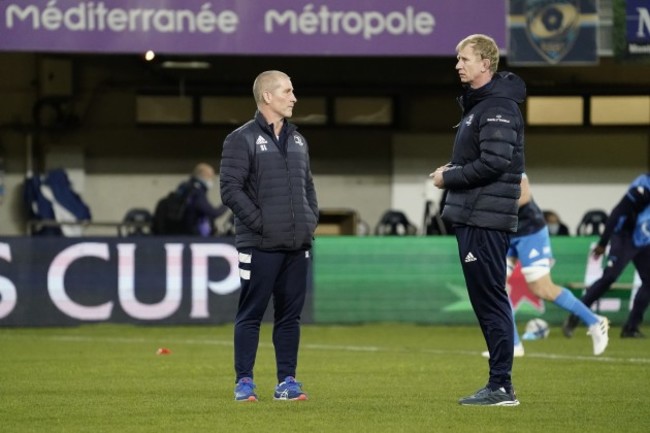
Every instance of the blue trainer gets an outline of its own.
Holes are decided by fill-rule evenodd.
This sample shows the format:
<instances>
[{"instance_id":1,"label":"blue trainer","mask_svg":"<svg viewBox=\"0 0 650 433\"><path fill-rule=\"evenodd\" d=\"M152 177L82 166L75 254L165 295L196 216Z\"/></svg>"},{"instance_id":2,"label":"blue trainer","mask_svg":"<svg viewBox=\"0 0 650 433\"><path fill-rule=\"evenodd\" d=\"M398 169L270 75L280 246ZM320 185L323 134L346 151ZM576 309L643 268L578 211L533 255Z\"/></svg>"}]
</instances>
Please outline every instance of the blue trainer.
<instances>
[{"instance_id":1,"label":"blue trainer","mask_svg":"<svg viewBox=\"0 0 650 433\"><path fill-rule=\"evenodd\" d=\"M257 401L257 396L254 391L256 387L251 378L245 377L239 380L235 387L235 391L234 392L235 396L235 400L239 402L253 402Z\"/></svg>"},{"instance_id":2,"label":"blue trainer","mask_svg":"<svg viewBox=\"0 0 650 433\"><path fill-rule=\"evenodd\" d=\"M302 383L296 381L294 377L287 376L284 381L277 385L275 389L274 398L276 400L307 400L307 395L301 390Z\"/></svg>"}]
</instances>

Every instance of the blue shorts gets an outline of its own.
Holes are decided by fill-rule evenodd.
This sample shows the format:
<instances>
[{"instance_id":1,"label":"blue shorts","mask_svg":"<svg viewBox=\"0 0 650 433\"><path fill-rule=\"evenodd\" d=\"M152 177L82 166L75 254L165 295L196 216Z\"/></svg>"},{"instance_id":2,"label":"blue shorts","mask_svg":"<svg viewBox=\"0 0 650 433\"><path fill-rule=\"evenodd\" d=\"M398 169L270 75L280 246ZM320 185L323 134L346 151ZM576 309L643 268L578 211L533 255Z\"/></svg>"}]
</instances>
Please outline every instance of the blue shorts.
<instances>
[{"instance_id":1,"label":"blue shorts","mask_svg":"<svg viewBox=\"0 0 650 433\"><path fill-rule=\"evenodd\" d=\"M508 258L515 258L519 260L522 268L534 266L550 266L553 261L549 232L547 226L538 231L529 235L519 236L512 236L510 246L507 255Z\"/></svg>"}]
</instances>

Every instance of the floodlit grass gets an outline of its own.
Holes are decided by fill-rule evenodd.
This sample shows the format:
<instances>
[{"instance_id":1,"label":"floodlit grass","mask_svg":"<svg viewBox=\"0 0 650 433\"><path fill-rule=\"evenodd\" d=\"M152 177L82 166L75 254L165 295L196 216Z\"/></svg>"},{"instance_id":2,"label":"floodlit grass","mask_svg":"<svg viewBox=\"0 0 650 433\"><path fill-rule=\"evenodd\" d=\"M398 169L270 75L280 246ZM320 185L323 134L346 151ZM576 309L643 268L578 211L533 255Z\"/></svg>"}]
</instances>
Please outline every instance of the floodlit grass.
<instances>
[{"instance_id":1,"label":"floodlit grass","mask_svg":"<svg viewBox=\"0 0 650 433\"><path fill-rule=\"evenodd\" d=\"M232 326L142 327L123 325L93 325L72 328L0 329L0 432L8 432L306 432L647 432L650 413L647 401L650 378L650 340L620 340L617 329L612 329L611 345L602 357L591 356L591 341L582 328L571 341L562 337L559 329L552 329L550 339L526 343L526 357L515 360L514 381L521 404L517 407L461 407L456 400L483 386L487 378L487 362L479 354L485 348L477 326L454 327L385 324L356 326L304 326L298 375L311 399L306 402L276 402L271 399L276 376L269 324L263 327L255 378L260 401L254 404L233 402ZM171 349L171 355L155 355L159 346Z\"/></svg>"}]
</instances>

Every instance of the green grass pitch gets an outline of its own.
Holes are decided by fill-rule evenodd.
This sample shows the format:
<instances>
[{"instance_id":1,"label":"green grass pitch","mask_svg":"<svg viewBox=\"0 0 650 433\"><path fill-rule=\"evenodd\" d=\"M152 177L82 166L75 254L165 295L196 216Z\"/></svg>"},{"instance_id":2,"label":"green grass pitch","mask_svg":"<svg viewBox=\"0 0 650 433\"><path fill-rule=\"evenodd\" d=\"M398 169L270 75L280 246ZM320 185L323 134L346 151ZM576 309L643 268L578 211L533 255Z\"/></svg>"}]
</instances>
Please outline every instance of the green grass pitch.
<instances>
[{"instance_id":1,"label":"green grass pitch","mask_svg":"<svg viewBox=\"0 0 650 433\"><path fill-rule=\"evenodd\" d=\"M487 361L479 355L485 347L477 326L452 327L403 324L373 324L353 326L303 326L297 379L303 382L310 399L305 402L278 402L271 399L275 382L275 368L270 325L263 326L255 373L259 403L237 403L233 401L232 326L157 327L101 324L67 328L0 329L0 432L176 432L545 432L650 432L650 409L647 398L650 387L650 340L620 340L616 327L611 330L610 346L602 357L591 356L591 340L580 327L573 339L565 339L556 326L547 340L526 342L526 356L515 360L513 376L520 403L519 407L461 407L456 400L484 386L487 378ZM170 355L156 355L159 347L170 348Z\"/></svg>"}]
</instances>

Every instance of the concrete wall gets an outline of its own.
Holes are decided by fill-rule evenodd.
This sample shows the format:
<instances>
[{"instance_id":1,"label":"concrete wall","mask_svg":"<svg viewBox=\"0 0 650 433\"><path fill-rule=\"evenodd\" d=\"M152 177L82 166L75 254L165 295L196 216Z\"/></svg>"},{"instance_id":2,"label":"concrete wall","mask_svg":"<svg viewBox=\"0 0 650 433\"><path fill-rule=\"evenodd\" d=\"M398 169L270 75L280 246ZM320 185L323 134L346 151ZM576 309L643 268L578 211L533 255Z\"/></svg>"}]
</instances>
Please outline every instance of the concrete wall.
<instances>
[{"instance_id":1,"label":"concrete wall","mask_svg":"<svg viewBox=\"0 0 650 433\"><path fill-rule=\"evenodd\" d=\"M440 192L432 187L428 174L449 159L452 136L447 134L377 134L376 139L354 144L354 151L342 149L339 143L314 145L313 170L321 208L347 208L357 210L361 219L373 229L384 211L390 208L404 210L411 221L421 229L425 200L432 200L438 204ZM527 170L533 186L534 196L541 207L557 211L573 233L585 211L593 208L612 209L633 178L647 170L648 146L638 134L620 134L567 136L562 141L547 141L548 137L529 134L527 141ZM187 157L178 163L160 161L160 171L156 172L156 162L119 157L100 159L87 158L85 168L93 167L81 177L73 175L79 168L71 170L73 183L91 209L94 221L120 221L128 209L136 207L154 208L156 201L183 180L195 162L205 159L218 165L218 147L216 143L213 158ZM5 179L7 193L0 207L0 233L4 235L22 234L24 227L21 190L22 174L10 173ZM111 230L88 229L87 234L114 234ZM211 201L218 203L221 199L217 189L210 192ZM139 165L148 167L142 174L136 170ZM625 142L624 146L612 144ZM80 159L70 157L71 162Z\"/></svg>"},{"instance_id":2,"label":"concrete wall","mask_svg":"<svg viewBox=\"0 0 650 433\"><path fill-rule=\"evenodd\" d=\"M341 128L308 126L300 127L310 143L313 170L321 208L353 208L372 230L385 210L391 208L402 209L420 229L426 199L438 200L439 192L432 188L427 174L450 158L453 135L451 127L460 116L453 97L459 90L453 71L453 59L364 59L363 64L337 59L326 60L334 72L310 74L316 59L216 59L221 64L216 77L168 76L143 66L141 60L132 56L70 56L73 67L71 110L79 126L35 131L33 109L37 101L53 91L43 84L43 56L32 54L0 53L0 149L5 162L5 194L0 205L0 235L18 235L26 233L21 184L26 172L63 166L70 171L75 187L89 205L95 221L120 221L130 207L154 208L156 201L184 179L197 162L206 161L218 168L222 142L233 126L169 127L136 125L135 118L135 96L145 88L183 93L182 78L207 90L246 96L255 73L271 67L293 71L299 99L303 88L306 94L389 94L397 98L397 124L387 128ZM531 128L527 128L526 145L527 170L531 178L536 198L542 208L558 211L573 233L583 212L591 208L611 209L632 179L649 167L650 130L638 127L598 128ZM571 90L571 86L603 90L597 79L614 80L605 85L622 86L627 79L627 92L647 92L650 79L633 67L623 70L608 60L599 68L566 68L526 69L518 72L529 79L531 91L540 94ZM91 229L87 234L113 234L112 230ZM210 191L213 202L219 202L218 190ZM52 113L42 112L44 122Z\"/></svg>"}]
</instances>

